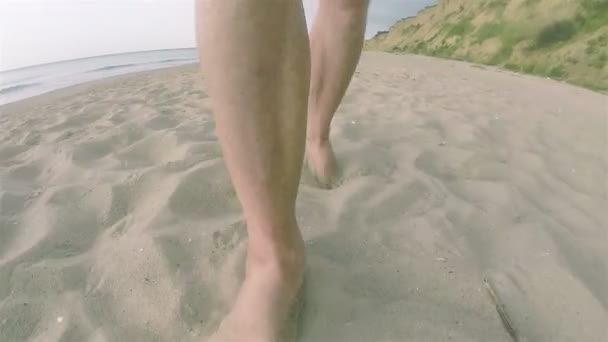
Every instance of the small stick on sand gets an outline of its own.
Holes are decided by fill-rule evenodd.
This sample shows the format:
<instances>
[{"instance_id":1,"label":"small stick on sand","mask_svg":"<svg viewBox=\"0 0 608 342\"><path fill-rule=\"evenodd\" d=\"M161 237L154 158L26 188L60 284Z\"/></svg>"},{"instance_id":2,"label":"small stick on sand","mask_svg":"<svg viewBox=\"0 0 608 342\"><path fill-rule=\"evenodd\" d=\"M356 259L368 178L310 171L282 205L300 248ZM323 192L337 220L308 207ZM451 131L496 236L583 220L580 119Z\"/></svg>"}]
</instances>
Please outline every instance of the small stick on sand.
<instances>
[{"instance_id":1,"label":"small stick on sand","mask_svg":"<svg viewBox=\"0 0 608 342\"><path fill-rule=\"evenodd\" d=\"M515 342L520 342L519 336L506 310L505 305L501 302L494 289L494 288L487 278L484 278L484 285L492 300L500 317L504 327Z\"/></svg>"}]
</instances>

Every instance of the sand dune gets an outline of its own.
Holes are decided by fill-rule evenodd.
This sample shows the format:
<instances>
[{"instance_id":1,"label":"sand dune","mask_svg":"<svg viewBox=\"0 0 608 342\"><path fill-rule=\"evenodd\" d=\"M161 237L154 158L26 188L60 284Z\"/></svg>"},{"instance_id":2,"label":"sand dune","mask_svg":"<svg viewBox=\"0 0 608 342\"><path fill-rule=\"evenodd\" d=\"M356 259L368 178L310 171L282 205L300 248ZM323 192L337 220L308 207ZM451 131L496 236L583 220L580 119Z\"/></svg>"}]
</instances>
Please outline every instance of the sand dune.
<instances>
[{"instance_id":1,"label":"sand dune","mask_svg":"<svg viewBox=\"0 0 608 342\"><path fill-rule=\"evenodd\" d=\"M303 175L297 211L309 253L307 286L300 326L300 341L605 341L608 335L608 141L608 97L553 81L523 76L457 62L366 52L335 121L332 134L342 169L338 185L329 191L318 187L309 173ZM221 156L208 99L195 65L113 78L59 91L0 108L0 341L200 341L213 331L234 298L242 276L245 233L239 206Z\"/></svg>"}]
</instances>

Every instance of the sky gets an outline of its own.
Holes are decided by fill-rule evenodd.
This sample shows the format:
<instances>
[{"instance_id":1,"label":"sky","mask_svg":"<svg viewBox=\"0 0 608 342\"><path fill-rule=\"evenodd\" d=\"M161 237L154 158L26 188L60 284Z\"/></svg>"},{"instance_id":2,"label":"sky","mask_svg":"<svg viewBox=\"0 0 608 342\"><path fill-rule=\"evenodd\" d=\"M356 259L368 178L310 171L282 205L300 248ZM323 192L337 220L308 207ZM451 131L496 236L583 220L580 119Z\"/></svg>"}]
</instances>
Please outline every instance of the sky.
<instances>
[{"instance_id":1,"label":"sky","mask_svg":"<svg viewBox=\"0 0 608 342\"><path fill-rule=\"evenodd\" d=\"M194 0L0 0L0 70L8 70L33 65L86 57L138 51L194 47L194 31L193 8ZM370 37L380 30L386 30L398 19L416 14L419 10L436 0L372 0L369 15L366 36ZM309 26L316 12L318 0L303 0Z\"/></svg>"}]
</instances>

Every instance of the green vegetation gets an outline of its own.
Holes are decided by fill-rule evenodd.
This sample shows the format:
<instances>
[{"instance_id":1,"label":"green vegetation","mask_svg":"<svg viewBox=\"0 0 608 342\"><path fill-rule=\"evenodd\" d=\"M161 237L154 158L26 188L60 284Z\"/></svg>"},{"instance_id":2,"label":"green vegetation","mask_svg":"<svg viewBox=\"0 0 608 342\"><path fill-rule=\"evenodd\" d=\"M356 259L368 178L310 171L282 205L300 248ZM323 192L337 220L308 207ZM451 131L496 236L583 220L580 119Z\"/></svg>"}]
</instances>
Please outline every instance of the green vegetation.
<instances>
[{"instance_id":1,"label":"green vegetation","mask_svg":"<svg viewBox=\"0 0 608 342\"><path fill-rule=\"evenodd\" d=\"M528 27L515 25L499 21L497 22L487 23L483 25L475 31L475 42L478 44L482 43L487 40L493 38L499 38L502 44L506 49L511 48L515 45L527 39L530 35Z\"/></svg>"},{"instance_id":2,"label":"green vegetation","mask_svg":"<svg viewBox=\"0 0 608 342\"><path fill-rule=\"evenodd\" d=\"M526 64L521 68L521 72L522 71L529 74L534 74L534 69L535 71L536 65L534 64Z\"/></svg>"},{"instance_id":3,"label":"green vegetation","mask_svg":"<svg viewBox=\"0 0 608 342\"><path fill-rule=\"evenodd\" d=\"M499 10L504 9L508 4L510 0L491 0L486 4L487 8Z\"/></svg>"},{"instance_id":4,"label":"green vegetation","mask_svg":"<svg viewBox=\"0 0 608 342\"><path fill-rule=\"evenodd\" d=\"M448 37L455 36L462 36L472 31L474 27L471 23L471 17L466 17L453 24L449 23L444 25L443 29Z\"/></svg>"},{"instance_id":5,"label":"green vegetation","mask_svg":"<svg viewBox=\"0 0 608 342\"><path fill-rule=\"evenodd\" d=\"M537 48L542 48L550 46L560 42L565 42L572 38L576 33L577 29L574 22L570 20L560 20L552 23L542 28L538 34L536 38L535 43Z\"/></svg>"},{"instance_id":6,"label":"green vegetation","mask_svg":"<svg viewBox=\"0 0 608 342\"><path fill-rule=\"evenodd\" d=\"M451 45L443 41L442 44L436 47L430 47L426 41L421 41L416 43L413 48L404 47L404 51L412 51L416 53L433 56L448 58L453 58L454 53L458 47L456 44Z\"/></svg>"},{"instance_id":7,"label":"green vegetation","mask_svg":"<svg viewBox=\"0 0 608 342\"><path fill-rule=\"evenodd\" d=\"M416 32L421 26L420 24L416 24L416 25L409 26L405 28L404 28L402 32L405 34L412 34Z\"/></svg>"},{"instance_id":8,"label":"green vegetation","mask_svg":"<svg viewBox=\"0 0 608 342\"><path fill-rule=\"evenodd\" d=\"M602 27L608 26L608 0L582 0L581 4L577 12L572 19L560 20L553 22L543 27L538 34L535 41L536 47L543 48L570 40L580 33L587 33L592 32Z\"/></svg>"},{"instance_id":9,"label":"green vegetation","mask_svg":"<svg viewBox=\"0 0 608 342\"><path fill-rule=\"evenodd\" d=\"M383 35L366 42L366 48L394 51L408 52L498 66L513 71L560 79L596 90L608 90L608 0L575 0L550 2L538 0L525 0L518 6L509 6L512 0L481 0L474 5L468 0L450 0L449 6L441 6L449 0L438 0L440 5L425 10L423 15L399 22L391 29L392 35Z\"/></svg>"},{"instance_id":10,"label":"green vegetation","mask_svg":"<svg viewBox=\"0 0 608 342\"><path fill-rule=\"evenodd\" d=\"M574 57L568 56L566 59L567 62L575 65L579 63L579 60L578 59Z\"/></svg>"},{"instance_id":11,"label":"green vegetation","mask_svg":"<svg viewBox=\"0 0 608 342\"><path fill-rule=\"evenodd\" d=\"M552 65L546 64L531 64L521 65L510 63L505 64L505 68L514 71L526 73L540 76L549 77L557 79L564 79L568 74L565 66L561 64L556 64Z\"/></svg>"},{"instance_id":12,"label":"green vegetation","mask_svg":"<svg viewBox=\"0 0 608 342\"><path fill-rule=\"evenodd\" d=\"M413 52L421 54L426 54L426 53L428 49L426 41L420 41L414 46L413 51Z\"/></svg>"},{"instance_id":13,"label":"green vegetation","mask_svg":"<svg viewBox=\"0 0 608 342\"><path fill-rule=\"evenodd\" d=\"M506 30L506 26L502 23L498 22L487 23L482 25L475 33L477 38L476 43L482 43L486 40L499 36Z\"/></svg>"},{"instance_id":14,"label":"green vegetation","mask_svg":"<svg viewBox=\"0 0 608 342\"><path fill-rule=\"evenodd\" d=\"M526 0L523 4L524 6L529 7L533 6L539 3L542 0Z\"/></svg>"},{"instance_id":15,"label":"green vegetation","mask_svg":"<svg viewBox=\"0 0 608 342\"><path fill-rule=\"evenodd\" d=\"M547 75L550 77L560 79L567 75L567 73L563 65L559 64L553 66L548 69Z\"/></svg>"},{"instance_id":16,"label":"green vegetation","mask_svg":"<svg viewBox=\"0 0 608 342\"><path fill-rule=\"evenodd\" d=\"M504 65L505 68L509 70L518 72L522 71L521 66L517 64L511 63L509 62Z\"/></svg>"},{"instance_id":17,"label":"green vegetation","mask_svg":"<svg viewBox=\"0 0 608 342\"><path fill-rule=\"evenodd\" d=\"M585 49L585 53L588 55L592 55L600 53L600 51L604 51L608 50L608 33L606 34L600 35L599 37L591 39L587 41L587 45Z\"/></svg>"},{"instance_id":18,"label":"green vegetation","mask_svg":"<svg viewBox=\"0 0 608 342\"><path fill-rule=\"evenodd\" d=\"M444 43L442 45L432 51L432 55L434 56L443 57L448 57L453 55L453 53L457 50L457 46L455 45L451 45Z\"/></svg>"},{"instance_id":19,"label":"green vegetation","mask_svg":"<svg viewBox=\"0 0 608 342\"><path fill-rule=\"evenodd\" d=\"M512 45L504 44L503 42L503 44L499 50L492 56L488 62L488 64L495 65L499 65L509 60L513 52L513 48Z\"/></svg>"},{"instance_id":20,"label":"green vegetation","mask_svg":"<svg viewBox=\"0 0 608 342\"><path fill-rule=\"evenodd\" d=\"M589 65L590 66L597 69L602 69L607 65L608 59L608 54L604 52L601 53L601 54L597 56L597 58L592 59Z\"/></svg>"},{"instance_id":21,"label":"green vegetation","mask_svg":"<svg viewBox=\"0 0 608 342\"><path fill-rule=\"evenodd\" d=\"M581 5L575 19L582 31L587 32L591 32L600 28L608 25L608 0L581 0Z\"/></svg>"}]
</instances>

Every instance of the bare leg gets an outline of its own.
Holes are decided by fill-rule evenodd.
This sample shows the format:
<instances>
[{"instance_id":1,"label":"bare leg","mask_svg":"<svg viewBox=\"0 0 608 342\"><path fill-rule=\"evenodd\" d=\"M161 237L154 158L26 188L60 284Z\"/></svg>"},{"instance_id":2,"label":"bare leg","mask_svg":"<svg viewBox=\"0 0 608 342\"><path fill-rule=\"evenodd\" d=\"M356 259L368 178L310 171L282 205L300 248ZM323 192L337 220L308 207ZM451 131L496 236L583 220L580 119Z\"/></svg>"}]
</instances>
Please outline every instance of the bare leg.
<instances>
[{"instance_id":1,"label":"bare leg","mask_svg":"<svg viewBox=\"0 0 608 342\"><path fill-rule=\"evenodd\" d=\"M311 33L311 47L312 63L310 96L308 105L307 158L321 182L328 186L335 171L335 159L329 139L331 121L346 91L359 60L364 40L369 0L320 0L319 9Z\"/></svg>"},{"instance_id":2,"label":"bare leg","mask_svg":"<svg viewBox=\"0 0 608 342\"><path fill-rule=\"evenodd\" d=\"M295 206L304 152L310 61L309 44L301 0L197 0L197 30L201 68L206 79L215 114L217 132L227 166L246 219L249 239L247 256L246 277L231 311L221 325L214 339L230 341L275 341L301 286L304 267L304 245L295 217Z\"/></svg>"}]
</instances>

